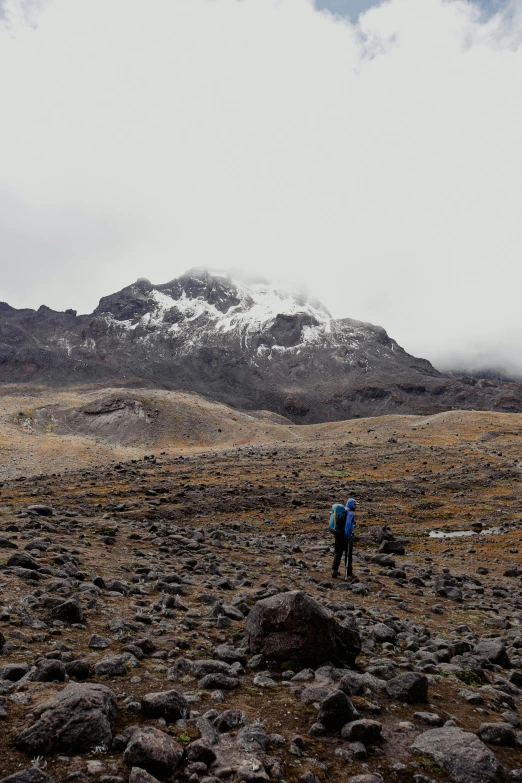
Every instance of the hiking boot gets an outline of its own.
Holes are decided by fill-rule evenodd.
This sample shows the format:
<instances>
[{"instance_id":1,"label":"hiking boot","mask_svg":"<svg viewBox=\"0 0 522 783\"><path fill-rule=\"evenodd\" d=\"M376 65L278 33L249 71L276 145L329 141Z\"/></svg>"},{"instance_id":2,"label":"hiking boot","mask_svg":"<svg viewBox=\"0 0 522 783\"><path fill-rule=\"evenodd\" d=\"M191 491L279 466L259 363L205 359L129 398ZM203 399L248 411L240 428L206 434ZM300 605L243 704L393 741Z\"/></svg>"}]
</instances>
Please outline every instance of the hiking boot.
<instances>
[{"instance_id":1,"label":"hiking boot","mask_svg":"<svg viewBox=\"0 0 522 783\"><path fill-rule=\"evenodd\" d=\"M332 578L334 579L338 578L338 571L333 571L332 574Z\"/></svg>"}]
</instances>

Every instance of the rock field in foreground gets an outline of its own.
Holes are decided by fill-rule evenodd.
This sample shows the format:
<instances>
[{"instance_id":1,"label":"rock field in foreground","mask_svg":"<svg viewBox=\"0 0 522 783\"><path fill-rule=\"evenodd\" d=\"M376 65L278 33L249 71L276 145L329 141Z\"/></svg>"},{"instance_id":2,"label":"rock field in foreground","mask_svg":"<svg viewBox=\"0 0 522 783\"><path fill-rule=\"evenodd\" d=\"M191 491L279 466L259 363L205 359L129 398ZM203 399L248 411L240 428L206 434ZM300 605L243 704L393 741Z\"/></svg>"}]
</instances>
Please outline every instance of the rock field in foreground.
<instances>
[{"instance_id":1,"label":"rock field in foreground","mask_svg":"<svg viewBox=\"0 0 522 783\"><path fill-rule=\"evenodd\" d=\"M470 782L522 780L522 541L521 447L517 417L483 415L466 419L466 427L434 433L420 424L410 436L393 437L391 418L385 436L369 419L366 436L350 441L349 423L316 441L259 445L182 457L157 454L127 462L8 481L0 485L0 782L5 783L152 783L156 780L198 783L285 781L289 783ZM354 581L331 580L331 537L326 529L330 503L352 495L359 501ZM428 538L430 529L463 531L494 527L495 533L446 539ZM385 520L405 547L398 546L379 545L379 529Z\"/></svg>"}]
</instances>

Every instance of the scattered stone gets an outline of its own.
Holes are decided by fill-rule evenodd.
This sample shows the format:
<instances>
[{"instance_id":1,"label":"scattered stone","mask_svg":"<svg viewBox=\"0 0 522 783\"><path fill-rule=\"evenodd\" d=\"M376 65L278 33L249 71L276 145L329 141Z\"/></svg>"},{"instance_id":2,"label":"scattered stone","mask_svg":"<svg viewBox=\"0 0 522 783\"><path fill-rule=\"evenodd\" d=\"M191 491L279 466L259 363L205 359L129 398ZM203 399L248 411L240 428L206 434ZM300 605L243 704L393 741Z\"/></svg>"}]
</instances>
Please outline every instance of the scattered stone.
<instances>
[{"instance_id":1,"label":"scattered stone","mask_svg":"<svg viewBox=\"0 0 522 783\"><path fill-rule=\"evenodd\" d=\"M66 670L64 663L60 660L46 659L42 659L38 662L34 676L34 680L40 682L65 682Z\"/></svg>"},{"instance_id":2,"label":"scattered stone","mask_svg":"<svg viewBox=\"0 0 522 783\"><path fill-rule=\"evenodd\" d=\"M250 722L246 714L242 711L234 709L230 709L223 712L216 717L215 724L216 729L221 732L228 732Z\"/></svg>"},{"instance_id":3,"label":"scattered stone","mask_svg":"<svg viewBox=\"0 0 522 783\"><path fill-rule=\"evenodd\" d=\"M111 641L109 638L102 636L98 634L92 634L87 642L87 646L92 649L105 649L111 645Z\"/></svg>"},{"instance_id":4,"label":"scattered stone","mask_svg":"<svg viewBox=\"0 0 522 783\"><path fill-rule=\"evenodd\" d=\"M341 730L344 725L358 719L359 715L353 704L344 692L338 690L330 694L322 703L316 720L323 725L327 731Z\"/></svg>"},{"instance_id":5,"label":"scattered stone","mask_svg":"<svg viewBox=\"0 0 522 783\"><path fill-rule=\"evenodd\" d=\"M442 718L438 714L429 712L415 712L413 716L422 722L432 726L437 727L442 726L444 722Z\"/></svg>"},{"instance_id":6,"label":"scattered stone","mask_svg":"<svg viewBox=\"0 0 522 783\"><path fill-rule=\"evenodd\" d=\"M16 663L8 664L0 667L0 680L7 680L13 682L17 682L29 672L30 668L28 664Z\"/></svg>"},{"instance_id":7,"label":"scattered stone","mask_svg":"<svg viewBox=\"0 0 522 783\"><path fill-rule=\"evenodd\" d=\"M1 779L0 783L54 783L53 779L43 771L35 767L34 767L18 772Z\"/></svg>"},{"instance_id":8,"label":"scattered stone","mask_svg":"<svg viewBox=\"0 0 522 783\"><path fill-rule=\"evenodd\" d=\"M513 726L508 723L482 723L479 729L479 735L481 740L486 743L495 745L512 746L515 744L515 732Z\"/></svg>"},{"instance_id":9,"label":"scattered stone","mask_svg":"<svg viewBox=\"0 0 522 783\"><path fill-rule=\"evenodd\" d=\"M341 731L341 736L351 742L361 742L365 745L372 745L378 742L382 739L382 724L377 721L368 719L362 719L353 721L344 725Z\"/></svg>"},{"instance_id":10,"label":"scattered stone","mask_svg":"<svg viewBox=\"0 0 522 783\"><path fill-rule=\"evenodd\" d=\"M52 617L55 619L70 623L83 623L83 611L78 601L72 599L63 602L54 607L51 612Z\"/></svg>"},{"instance_id":11,"label":"scattered stone","mask_svg":"<svg viewBox=\"0 0 522 783\"><path fill-rule=\"evenodd\" d=\"M0 536L0 548L9 549L18 549L18 548L17 544L13 541L3 536Z\"/></svg>"},{"instance_id":12,"label":"scattered stone","mask_svg":"<svg viewBox=\"0 0 522 783\"><path fill-rule=\"evenodd\" d=\"M198 688L201 690L212 690L217 689L229 691L239 687L239 680L236 678L228 676L224 674L217 673L215 674L209 674L202 678L198 683Z\"/></svg>"},{"instance_id":13,"label":"scattered stone","mask_svg":"<svg viewBox=\"0 0 522 783\"><path fill-rule=\"evenodd\" d=\"M127 673L127 660L124 655L115 655L113 656L107 656L94 665L94 669L96 676L114 677L119 676L125 676Z\"/></svg>"},{"instance_id":14,"label":"scattered stone","mask_svg":"<svg viewBox=\"0 0 522 783\"><path fill-rule=\"evenodd\" d=\"M266 750L267 742L267 738L266 733L262 725L257 723L253 723L239 729L237 736L237 744L242 750L255 753Z\"/></svg>"},{"instance_id":15,"label":"scattered stone","mask_svg":"<svg viewBox=\"0 0 522 783\"><path fill-rule=\"evenodd\" d=\"M92 673L92 668L89 662L83 659L79 659L70 661L65 664L65 669L66 673L70 678L82 681L89 678Z\"/></svg>"},{"instance_id":16,"label":"scattered stone","mask_svg":"<svg viewBox=\"0 0 522 783\"><path fill-rule=\"evenodd\" d=\"M137 767L133 767L130 773L128 783L159 783L158 779L145 770Z\"/></svg>"},{"instance_id":17,"label":"scattered stone","mask_svg":"<svg viewBox=\"0 0 522 783\"><path fill-rule=\"evenodd\" d=\"M425 674L414 672L407 672L391 679L386 684L386 691L391 698L404 702L411 703L418 703L427 701L428 685L428 680Z\"/></svg>"},{"instance_id":18,"label":"scattered stone","mask_svg":"<svg viewBox=\"0 0 522 783\"><path fill-rule=\"evenodd\" d=\"M54 512L52 507L47 505L37 504L29 505L26 510L30 513L33 513L39 516L44 516L49 517L53 516Z\"/></svg>"},{"instance_id":19,"label":"scattered stone","mask_svg":"<svg viewBox=\"0 0 522 783\"><path fill-rule=\"evenodd\" d=\"M370 632L372 636L377 643L381 643L388 642L394 644L396 640L396 634L394 630L383 623L380 623L375 625L371 628Z\"/></svg>"},{"instance_id":20,"label":"scattered stone","mask_svg":"<svg viewBox=\"0 0 522 783\"><path fill-rule=\"evenodd\" d=\"M126 764L139 767L160 778L168 777L175 771L181 762L183 755L183 748L167 734L160 730L153 727L140 727L133 731L123 757Z\"/></svg>"},{"instance_id":21,"label":"scattered stone","mask_svg":"<svg viewBox=\"0 0 522 783\"><path fill-rule=\"evenodd\" d=\"M81 752L90 750L97 746L110 746L112 735L111 725L117 714L116 700L112 691L103 685L95 684L81 685L76 683L67 685L57 696L33 709L33 714L38 720L20 733L16 739L16 746L21 750L34 756L65 751Z\"/></svg>"},{"instance_id":22,"label":"scattered stone","mask_svg":"<svg viewBox=\"0 0 522 783\"><path fill-rule=\"evenodd\" d=\"M36 559L27 553L21 552L17 552L9 557L7 564L8 567L15 567L38 571L40 567L40 565Z\"/></svg>"},{"instance_id":23,"label":"scattered stone","mask_svg":"<svg viewBox=\"0 0 522 783\"><path fill-rule=\"evenodd\" d=\"M209 744L200 738L189 744L186 749L186 754L188 762L201 762L209 767L216 761L216 754Z\"/></svg>"},{"instance_id":24,"label":"scattered stone","mask_svg":"<svg viewBox=\"0 0 522 783\"><path fill-rule=\"evenodd\" d=\"M475 734L466 732L455 726L444 727L430 730L418 736L414 742L411 748L416 755L428 757L442 768L458 783L492 783L499 780L501 772L500 764L494 755Z\"/></svg>"},{"instance_id":25,"label":"scattered stone","mask_svg":"<svg viewBox=\"0 0 522 783\"><path fill-rule=\"evenodd\" d=\"M473 648L474 655L484 658L495 664L499 665L505 668L510 668L511 664L509 657L506 651L506 646L504 641L500 639L487 639L482 641Z\"/></svg>"},{"instance_id":26,"label":"scattered stone","mask_svg":"<svg viewBox=\"0 0 522 783\"><path fill-rule=\"evenodd\" d=\"M150 693L144 695L141 701L141 708L145 716L155 718L164 718L168 723L172 723L180 719L184 719L190 716L190 709L187 701L184 696L174 689L169 691Z\"/></svg>"}]
</instances>

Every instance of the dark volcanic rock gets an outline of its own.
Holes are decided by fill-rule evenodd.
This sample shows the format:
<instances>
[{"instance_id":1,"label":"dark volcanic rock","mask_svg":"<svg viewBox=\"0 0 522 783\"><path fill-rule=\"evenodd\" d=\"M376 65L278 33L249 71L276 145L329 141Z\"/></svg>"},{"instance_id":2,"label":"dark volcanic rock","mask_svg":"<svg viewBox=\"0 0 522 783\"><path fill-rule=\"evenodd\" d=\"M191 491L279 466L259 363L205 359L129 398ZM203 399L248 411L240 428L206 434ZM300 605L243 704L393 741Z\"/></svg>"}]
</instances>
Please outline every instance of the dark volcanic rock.
<instances>
[{"instance_id":1,"label":"dark volcanic rock","mask_svg":"<svg viewBox=\"0 0 522 783\"><path fill-rule=\"evenodd\" d=\"M392 698L403 702L412 703L421 703L427 701L428 685L428 681L426 675L414 672L409 672L397 676L387 681L386 688L388 695Z\"/></svg>"},{"instance_id":2,"label":"dark volcanic rock","mask_svg":"<svg viewBox=\"0 0 522 783\"><path fill-rule=\"evenodd\" d=\"M138 767L133 767L130 773L128 783L159 783L158 779L145 770Z\"/></svg>"},{"instance_id":3,"label":"dark volcanic rock","mask_svg":"<svg viewBox=\"0 0 522 783\"><path fill-rule=\"evenodd\" d=\"M361 650L361 641L358 633L339 624L328 611L316 601L301 590L279 594L257 602L247 618L245 628L250 651L256 654L264 654L267 658L285 661L295 659L310 665L318 665L327 661L335 661L353 666Z\"/></svg>"},{"instance_id":4,"label":"dark volcanic rock","mask_svg":"<svg viewBox=\"0 0 522 783\"><path fill-rule=\"evenodd\" d=\"M485 639L475 646L474 653L477 656L482 657L488 660L492 663L497 664L505 668L509 668L511 664L509 657L506 651L506 646L504 641L500 639Z\"/></svg>"},{"instance_id":5,"label":"dark volcanic rock","mask_svg":"<svg viewBox=\"0 0 522 783\"><path fill-rule=\"evenodd\" d=\"M167 734L158 729L151 727L144 727L137 729L133 732L124 754L124 760L127 764L142 768L161 779L169 776L177 769L183 757L183 748Z\"/></svg>"},{"instance_id":6,"label":"dark volcanic rock","mask_svg":"<svg viewBox=\"0 0 522 783\"><path fill-rule=\"evenodd\" d=\"M34 513L40 516L53 516L54 512L51 506L43 505L39 504L35 504L27 507L27 511Z\"/></svg>"},{"instance_id":7,"label":"dark volcanic rock","mask_svg":"<svg viewBox=\"0 0 522 783\"><path fill-rule=\"evenodd\" d=\"M159 783L159 780L152 775L144 769L140 769L140 767L133 767L130 772L129 779L129 783Z\"/></svg>"},{"instance_id":8,"label":"dark volcanic rock","mask_svg":"<svg viewBox=\"0 0 522 783\"><path fill-rule=\"evenodd\" d=\"M92 675L92 667L90 663L83 659L78 659L66 663L65 666L66 674L70 677L79 681L87 679Z\"/></svg>"},{"instance_id":9,"label":"dark volcanic rock","mask_svg":"<svg viewBox=\"0 0 522 783\"><path fill-rule=\"evenodd\" d=\"M328 730L339 730L345 725L358 719L359 715L353 704L343 691L338 690L333 692L321 703L321 707L318 714L317 721L323 725Z\"/></svg>"},{"instance_id":10,"label":"dark volcanic rock","mask_svg":"<svg viewBox=\"0 0 522 783\"><path fill-rule=\"evenodd\" d=\"M216 755L212 748L203 740L196 740L189 744L186 749L186 755L189 762L202 762L208 766L211 766L216 759Z\"/></svg>"},{"instance_id":11,"label":"dark volcanic rock","mask_svg":"<svg viewBox=\"0 0 522 783\"><path fill-rule=\"evenodd\" d=\"M64 663L62 661L50 659L51 660L43 659L38 662L34 680L41 682L51 682L55 681L62 682L65 680L66 670Z\"/></svg>"},{"instance_id":12,"label":"dark volcanic rock","mask_svg":"<svg viewBox=\"0 0 522 783\"><path fill-rule=\"evenodd\" d=\"M381 740L382 730L382 724L377 721L368 719L362 719L353 721L342 726L341 736L351 742L359 741L367 745L372 745Z\"/></svg>"},{"instance_id":13,"label":"dark volcanic rock","mask_svg":"<svg viewBox=\"0 0 522 783\"><path fill-rule=\"evenodd\" d=\"M174 689L169 691L152 693L144 695L141 702L141 709L146 716L155 718L162 717L168 722L174 722L181 718L186 718L190 716L190 709L187 701L184 696Z\"/></svg>"},{"instance_id":14,"label":"dark volcanic rock","mask_svg":"<svg viewBox=\"0 0 522 783\"><path fill-rule=\"evenodd\" d=\"M13 541L3 536L0 536L0 548L9 549L18 549L18 548L17 544Z\"/></svg>"},{"instance_id":15,"label":"dark volcanic rock","mask_svg":"<svg viewBox=\"0 0 522 783\"><path fill-rule=\"evenodd\" d=\"M94 670L97 676L105 676L109 677L124 676L127 674L127 667L126 658L122 655L115 655L113 656L108 656L102 659L94 665Z\"/></svg>"},{"instance_id":16,"label":"dark volcanic rock","mask_svg":"<svg viewBox=\"0 0 522 783\"><path fill-rule=\"evenodd\" d=\"M400 541L392 541L386 540L381 543L379 548L379 552L384 554L388 554L405 555L405 549L404 544Z\"/></svg>"},{"instance_id":17,"label":"dark volcanic rock","mask_svg":"<svg viewBox=\"0 0 522 783\"><path fill-rule=\"evenodd\" d=\"M102 745L109 746L112 739L111 725L116 716L117 710L115 697L111 690L103 685L95 684L84 685L69 684L54 698L35 709L33 713L38 719L35 723L20 733L16 739L16 745L20 750L33 755L48 754L58 752L83 752Z\"/></svg>"},{"instance_id":18,"label":"dark volcanic rock","mask_svg":"<svg viewBox=\"0 0 522 783\"><path fill-rule=\"evenodd\" d=\"M239 680L234 677L228 676L222 673L214 673L204 676L198 683L198 688L202 690L212 690L216 689L225 690L233 690L239 686Z\"/></svg>"},{"instance_id":19,"label":"dark volcanic rock","mask_svg":"<svg viewBox=\"0 0 522 783\"><path fill-rule=\"evenodd\" d=\"M52 609L51 613L53 618L56 619L71 623L81 623L83 620L83 611L78 601L71 599L59 604Z\"/></svg>"},{"instance_id":20,"label":"dark volcanic rock","mask_svg":"<svg viewBox=\"0 0 522 783\"><path fill-rule=\"evenodd\" d=\"M29 665L20 663L21 664L12 663L14 664L7 664L0 667L0 680L8 680L14 682L16 682L22 678L29 670Z\"/></svg>"},{"instance_id":21,"label":"dark volcanic rock","mask_svg":"<svg viewBox=\"0 0 522 783\"><path fill-rule=\"evenodd\" d=\"M7 566L12 567L18 567L37 571L40 567L40 565L36 559L27 553L18 552L10 556L7 562Z\"/></svg>"},{"instance_id":22,"label":"dark volcanic rock","mask_svg":"<svg viewBox=\"0 0 522 783\"><path fill-rule=\"evenodd\" d=\"M499 761L478 737L457 727L444 727L428 731L418 736L412 746L412 750L416 755L428 757L441 767L458 783L492 783L501 779L501 769Z\"/></svg>"},{"instance_id":23,"label":"dark volcanic rock","mask_svg":"<svg viewBox=\"0 0 522 783\"><path fill-rule=\"evenodd\" d=\"M480 727L479 733L481 740L489 744L498 745L503 745L512 746L515 742L515 733L512 725L505 723L483 723Z\"/></svg>"},{"instance_id":24,"label":"dark volcanic rock","mask_svg":"<svg viewBox=\"0 0 522 783\"><path fill-rule=\"evenodd\" d=\"M0 780L0 783L54 783L53 779L43 771L35 767L30 768L13 774Z\"/></svg>"},{"instance_id":25,"label":"dark volcanic rock","mask_svg":"<svg viewBox=\"0 0 522 783\"><path fill-rule=\"evenodd\" d=\"M103 299L92 314L78 316L74 311L56 312L43 305L37 312L2 306L0 328L0 382L49 382L55 384L86 381L105 382L138 378L166 388L199 392L233 407L271 410L303 423L385 414L430 413L456 408L520 412L522 408L522 384L512 382L472 380L439 373L428 361L410 356L380 327L347 318L334 321L320 303L301 296L294 297L258 283L250 286L197 268L162 286L141 280ZM149 413L139 400L119 397L116 402L67 413L67 422L57 423L70 431L91 432L100 429L98 422L111 425L113 436L120 437L116 420L123 417L142 431L147 430ZM261 319L255 304L266 303L269 298L273 305Z\"/></svg>"}]
</instances>

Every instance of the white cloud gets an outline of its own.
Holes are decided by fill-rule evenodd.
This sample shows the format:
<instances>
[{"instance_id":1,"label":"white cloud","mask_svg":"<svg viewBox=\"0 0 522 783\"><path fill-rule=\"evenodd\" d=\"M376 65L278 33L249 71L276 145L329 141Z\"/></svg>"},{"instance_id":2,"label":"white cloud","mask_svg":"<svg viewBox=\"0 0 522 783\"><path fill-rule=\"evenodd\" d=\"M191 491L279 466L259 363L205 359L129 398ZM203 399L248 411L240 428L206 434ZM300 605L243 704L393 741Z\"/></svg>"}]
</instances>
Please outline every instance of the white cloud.
<instances>
[{"instance_id":1,"label":"white cloud","mask_svg":"<svg viewBox=\"0 0 522 783\"><path fill-rule=\"evenodd\" d=\"M391 0L361 16L358 27L317 12L307 0L49 0L35 31L20 24L2 36L0 51L0 186L27 206L26 230L39 242L45 229L34 215L63 214L64 238L60 259L70 253L74 269L89 270L90 287L55 283L61 274L58 261L49 280L47 254L41 270L31 272L39 293L23 292L9 260L0 279L0 297L16 305L92 308L96 298L143 276L162 283L194 265L227 266L306 283L337 316L351 316L383 324L409 351L435 359L484 351L505 354L522 369L521 283L522 109L518 97L522 66L522 1L512 2L505 14L481 23L475 7L459 0ZM78 224L93 227L96 241L86 242Z\"/></svg>"}]
</instances>

